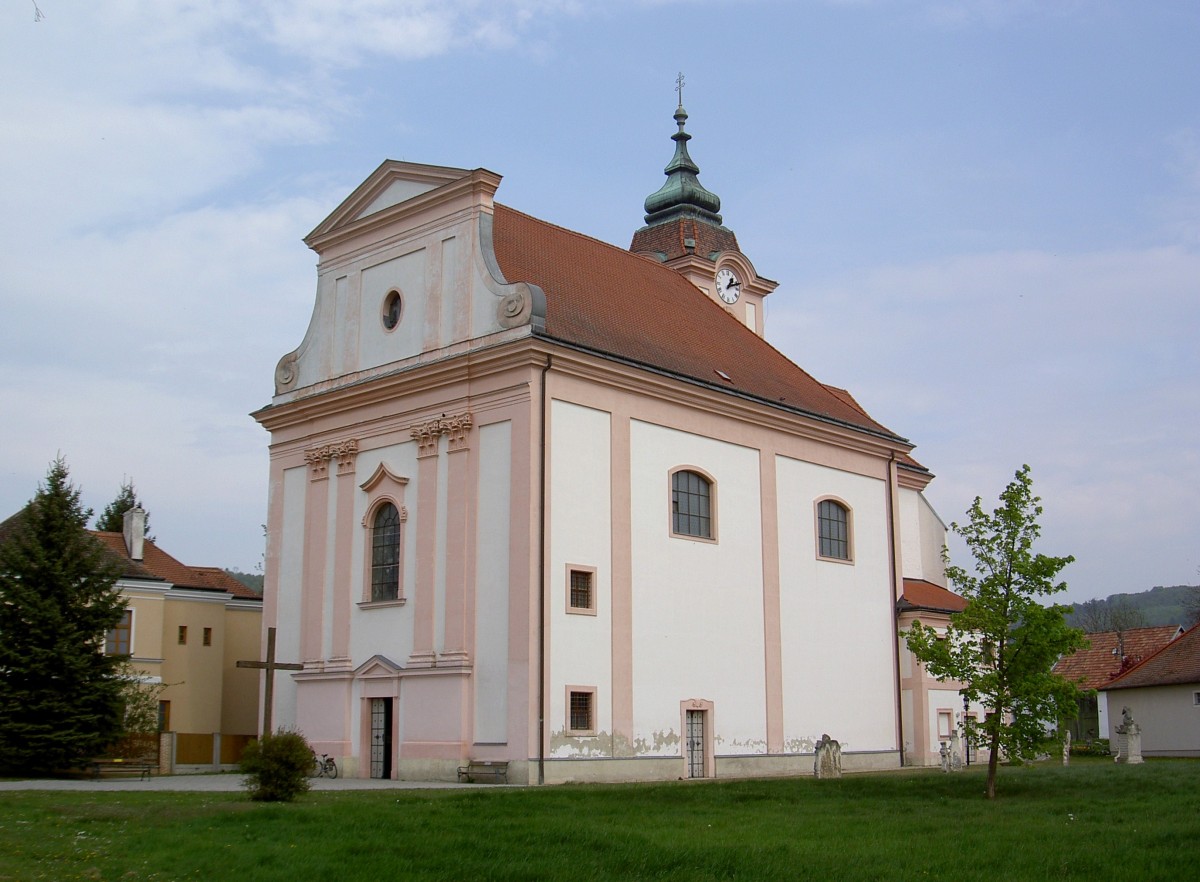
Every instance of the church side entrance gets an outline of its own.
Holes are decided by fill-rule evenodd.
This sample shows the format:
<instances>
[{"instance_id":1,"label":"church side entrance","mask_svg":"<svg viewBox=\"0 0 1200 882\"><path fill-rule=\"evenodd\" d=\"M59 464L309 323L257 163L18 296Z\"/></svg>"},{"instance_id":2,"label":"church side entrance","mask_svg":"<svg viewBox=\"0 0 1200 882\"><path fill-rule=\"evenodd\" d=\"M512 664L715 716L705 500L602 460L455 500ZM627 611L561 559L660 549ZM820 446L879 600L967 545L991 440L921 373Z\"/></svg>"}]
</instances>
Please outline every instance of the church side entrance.
<instances>
[{"instance_id":1,"label":"church side entrance","mask_svg":"<svg viewBox=\"0 0 1200 882\"><path fill-rule=\"evenodd\" d=\"M389 779L392 773L392 730L393 700L389 698L371 698L370 703L370 778Z\"/></svg>"},{"instance_id":2,"label":"church side entrance","mask_svg":"<svg viewBox=\"0 0 1200 882\"><path fill-rule=\"evenodd\" d=\"M715 776L715 762L713 732L713 702L705 699L689 699L681 702L682 749L686 778L702 778Z\"/></svg>"},{"instance_id":3,"label":"church side entrance","mask_svg":"<svg viewBox=\"0 0 1200 882\"><path fill-rule=\"evenodd\" d=\"M692 778L698 778L705 777L704 758L705 754L704 723L704 710L686 710L686 743L687 777Z\"/></svg>"}]
</instances>

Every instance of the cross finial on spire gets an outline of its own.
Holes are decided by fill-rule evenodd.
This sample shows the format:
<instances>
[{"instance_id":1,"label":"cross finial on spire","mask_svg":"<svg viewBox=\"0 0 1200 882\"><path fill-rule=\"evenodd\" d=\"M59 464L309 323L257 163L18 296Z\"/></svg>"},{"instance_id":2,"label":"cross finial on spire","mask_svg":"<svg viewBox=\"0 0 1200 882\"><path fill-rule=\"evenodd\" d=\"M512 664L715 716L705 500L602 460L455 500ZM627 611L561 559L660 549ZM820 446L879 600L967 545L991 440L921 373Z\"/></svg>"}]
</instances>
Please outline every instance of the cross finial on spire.
<instances>
[{"instance_id":1,"label":"cross finial on spire","mask_svg":"<svg viewBox=\"0 0 1200 882\"><path fill-rule=\"evenodd\" d=\"M675 82L676 82L676 87L678 98L678 102L679 106L682 106L682 93L685 82L684 73L679 72Z\"/></svg>"}]
</instances>

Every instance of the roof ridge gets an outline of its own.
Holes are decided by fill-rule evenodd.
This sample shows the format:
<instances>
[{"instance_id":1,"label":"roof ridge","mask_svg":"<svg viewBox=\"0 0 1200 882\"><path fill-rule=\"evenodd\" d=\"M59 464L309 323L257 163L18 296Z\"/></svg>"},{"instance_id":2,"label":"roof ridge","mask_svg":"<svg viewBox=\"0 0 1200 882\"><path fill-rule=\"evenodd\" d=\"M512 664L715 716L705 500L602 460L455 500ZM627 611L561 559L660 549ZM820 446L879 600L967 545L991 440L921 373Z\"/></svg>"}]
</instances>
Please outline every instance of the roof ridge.
<instances>
[{"instance_id":1,"label":"roof ridge","mask_svg":"<svg viewBox=\"0 0 1200 882\"><path fill-rule=\"evenodd\" d=\"M1176 646L1200 627L1199 622L1175 638L1169 641L1125 671L1120 673L1117 677L1111 679L1105 686L1110 687L1129 677L1162 654L1167 650Z\"/></svg>"},{"instance_id":2,"label":"roof ridge","mask_svg":"<svg viewBox=\"0 0 1200 882\"><path fill-rule=\"evenodd\" d=\"M776 400L746 392L741 392L766 403L778 404L894 439L907 444L911 442L874 419L848 392L849 402L836 394L829 387L796 362L791 359L765 337L758 334L722 307L676 271L650 258L595 237L554 223L532 215L497 201L494 206L533 223L565 234L579 241L600 246L623 259L641 260L652 273L665 273L663 280L670 279L669 284L685 284L699 295L697 300L705 305L695 307L719 311L722 320L739 329L735 333L749 336L744 338L750 346L761 347L802 375L824 394L860 415L867 422L859 424L834 415L834 409L824 412L782 399ZM703 383L703 378L687 375L679 375ZM712 381L711 388L726 389ZM550 334L545 335L552 339L562 339ZM716 372L721 367L714 364L713 368ZM647 364L657 370L662 368Z\"/></svg>"}]
</instances>

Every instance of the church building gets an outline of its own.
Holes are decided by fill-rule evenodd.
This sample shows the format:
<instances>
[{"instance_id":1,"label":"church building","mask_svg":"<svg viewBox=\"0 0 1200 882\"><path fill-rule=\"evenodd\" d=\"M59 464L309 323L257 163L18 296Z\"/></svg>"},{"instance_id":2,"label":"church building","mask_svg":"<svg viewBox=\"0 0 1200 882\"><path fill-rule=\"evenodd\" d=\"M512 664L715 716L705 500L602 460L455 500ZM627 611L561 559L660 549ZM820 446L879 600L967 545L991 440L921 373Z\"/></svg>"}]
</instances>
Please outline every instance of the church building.
<instances>
[{"instance_id":1,"label":"church building","mask_svg":"<svg viewBox=\"0 0 1200 882\"><path fill-rule=\"evenodd\" d=\"M778 284L761 275L723 220L719 198L699 183L682 104L675 112L674 154L627 251L495 202L502 178L494 172L386 161L304 240L319 256L316 304L303 342L277 364L274 399L253 415L270 434L270 489L264 625L278 628L278 658L305 666L276 683L274 720L299 731L352 776L450 781L468 760L507 763L509 782L608 781L812 773L814 744L824 733L840 742L845 769L899 768L915 737L904 723L897 625L905 578L943 587L944 526L921 493L933 476L910 456L912 443L871 418L848 392L819 382L767 343L763 303Z\"/></svg>"}]
</instances>

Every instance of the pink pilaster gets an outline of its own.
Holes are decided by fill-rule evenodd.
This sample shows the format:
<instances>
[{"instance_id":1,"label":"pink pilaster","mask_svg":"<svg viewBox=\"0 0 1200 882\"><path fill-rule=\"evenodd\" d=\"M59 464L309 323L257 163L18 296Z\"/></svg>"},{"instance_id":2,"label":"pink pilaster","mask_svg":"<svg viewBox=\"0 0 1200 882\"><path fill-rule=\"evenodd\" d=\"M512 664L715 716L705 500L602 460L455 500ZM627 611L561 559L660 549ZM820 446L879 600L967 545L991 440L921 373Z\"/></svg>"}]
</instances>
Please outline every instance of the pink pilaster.
<instances>
[{"instance_id":1,"label":"pink pilaster","mask_svg":"<svg viewBox=\"0 0 1200 882\"><path fill-rule=\"evenodd\" d=\"M440 420L413 427L411 435L418 442L418 486L416 516L416 583L413 590L414 618L413 649L408 662L409 667L432 667L436 664L435 640L435 584L437 573L437 539L438 457L441 434Z\"/></svg>"},{"instance_id":2,"label":"pink pilaster","mask_svg":"<svg viewBox=\"0 0 1200 882\"><path fill-rule=\"evenodd\" d=\"M301 620L300 655L305 664L320 664L325 657L322 642L328 525L327 520L329 485L328 473L330 458L323 449L314 449L305 453L310 468L310 482L306 506L305 543L303 553L303 588L301 596Z\"/></svg>"},{"instance_id":3,"label":"pink pilaster","mask_svg":"<svg viewBox=\"0 0 1200 882\"><path fill-rule=\"evenodd\" d=\"M348 669L351 665L350 650L350 613L352 602L352 587L350 583L351 565L351 551L354 533L352 525L355 485L354 481L357 446L356 442L349 442L337 457L336 508L337 537L333 551L334 563L331 657L327 667Z\"/></svg>"},{"instance_id":4,"label":"pink pilaster","mask_svg":"<svg viewBox=\"0 0 1200 882\"><path fill-rule=\"evenodd\" d=\"M471 415L442 421L447 424L448 448L446 547L445 561L446 583L443 650L438 665L466 665L470 663L468 636L468 571L471 567L471 551L474 547L469 527L474 521L469 481L472 459L470 455L469 437L472 423Z\"/></svg>"}]
</instances>

